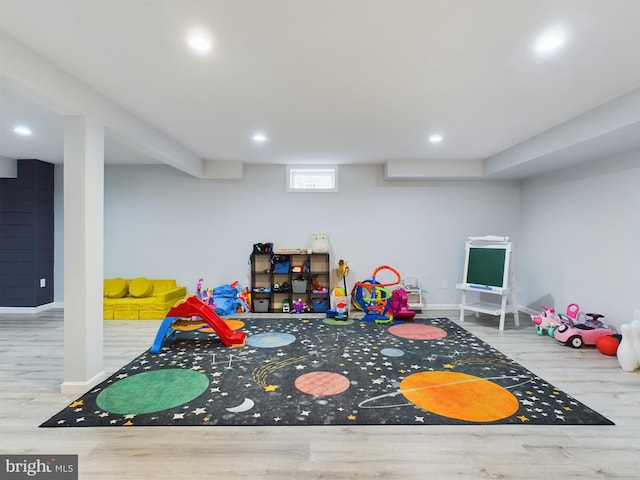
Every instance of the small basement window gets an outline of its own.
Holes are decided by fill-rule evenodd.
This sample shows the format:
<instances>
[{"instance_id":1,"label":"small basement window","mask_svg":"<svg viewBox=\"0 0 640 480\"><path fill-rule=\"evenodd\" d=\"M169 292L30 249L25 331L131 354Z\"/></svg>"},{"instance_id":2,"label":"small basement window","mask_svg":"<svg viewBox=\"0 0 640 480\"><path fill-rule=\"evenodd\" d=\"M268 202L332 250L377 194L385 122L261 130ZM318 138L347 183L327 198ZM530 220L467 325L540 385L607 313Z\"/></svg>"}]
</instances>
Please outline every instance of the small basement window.
<instances>
[{"instance_id":1,"label":"small basement window","mask_svg":"<svg viewBox=\"0 0 640 480\"><path fill-rule=\"evenodd\" d=\"M293 166L287 165L287 192L338 192L338 166Z\"/></svg>"}]
</instances>

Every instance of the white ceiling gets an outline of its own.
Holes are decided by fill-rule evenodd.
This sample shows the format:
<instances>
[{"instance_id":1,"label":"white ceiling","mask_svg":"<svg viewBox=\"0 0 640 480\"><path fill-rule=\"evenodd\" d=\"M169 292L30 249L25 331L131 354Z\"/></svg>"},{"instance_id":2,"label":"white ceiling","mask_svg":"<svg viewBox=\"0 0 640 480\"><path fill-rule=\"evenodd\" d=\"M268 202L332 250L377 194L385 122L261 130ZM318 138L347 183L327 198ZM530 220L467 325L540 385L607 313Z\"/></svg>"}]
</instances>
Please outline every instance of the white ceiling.
<instances>
[{"instance_id":1,"label":"white ceiling","mask_svg":"<svg viewBox=\"0 0 640 480\"><path fill-rule=\"evenodd\" d=\"M12 66L4 68L0 57L0 156L63 162L63 115L93 113L92 106L67 101L80 84L152 130L143 149L137 146L143 131L107 125L106 163L172 163L166 142L195 160L232 161L253 164L318 163L331 164L386 164L402 178L430 177L430 166L483 164L483 176L490 178L521 178L569 164L640 147L640 108L628 108L640 104L640 0L627 0L75 0L0 0L0 30L4 30L5 47L0 56L15 44L52 64L75 82L36 89ZM566 34L566 43L549 55L536 54L532 44L548 28L561 28ZM185 35L194 25L207 29L214 42L209 54L197 55L186 46ZM17 137L10 131L16 123L31 125L33 137ZM269 139L259 146L250 139L255 131L265 132ZM429 144L429 134L439 132L445 139L438 145ZM152 144L165 141L163 156Z\"/></svg>"}]
</instances>

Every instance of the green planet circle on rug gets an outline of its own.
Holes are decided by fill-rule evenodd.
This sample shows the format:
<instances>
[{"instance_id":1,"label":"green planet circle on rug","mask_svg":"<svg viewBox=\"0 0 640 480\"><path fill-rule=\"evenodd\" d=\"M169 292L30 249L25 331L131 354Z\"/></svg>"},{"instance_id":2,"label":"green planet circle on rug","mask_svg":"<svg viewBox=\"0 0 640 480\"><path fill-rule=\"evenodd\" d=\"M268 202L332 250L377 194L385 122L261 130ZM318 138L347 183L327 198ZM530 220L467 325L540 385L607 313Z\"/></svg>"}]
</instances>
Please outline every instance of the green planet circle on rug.
<instances>
[{"instance_id":1,"label":"green planet circle on rug","mask_svg":"<svg viewBox=\"0 0 640 480\"><path fill-rule=\"evenodd\" d=\"M349 318L343 319L325 318L323 321L325 324L337 326L343 326L350 325L354 323L354 320Z\"/></svg>"},{"instance_id":2,"label":"green planet circle on rug","mask_svg":"<svg viewBox=\"0 0 640 480\"><path fill-rule=\"evenodd\" d=\"M98 407L107 412L117 414L141 414L157 412L179 406L192 400L204 392L210 386L207 376L197 371L180 369L165 369L140 373L120 380L108 387L99 394L96 400Z\"/></svg>"}]
</instances>

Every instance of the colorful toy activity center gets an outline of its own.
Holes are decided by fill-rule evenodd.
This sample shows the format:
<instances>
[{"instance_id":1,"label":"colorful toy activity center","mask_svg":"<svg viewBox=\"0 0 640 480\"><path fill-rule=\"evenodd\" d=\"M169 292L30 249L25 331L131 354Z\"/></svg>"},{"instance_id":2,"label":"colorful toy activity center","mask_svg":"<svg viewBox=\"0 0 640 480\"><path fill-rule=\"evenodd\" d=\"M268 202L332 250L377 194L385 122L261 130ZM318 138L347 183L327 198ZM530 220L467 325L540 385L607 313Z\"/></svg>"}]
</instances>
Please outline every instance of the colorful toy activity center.
<instances>
[{"instance_id":1,"label":"colorful toy activity center","mask_svg":"<svg viewBox=\"0 0 640 480\"><path fill-rule=\"evenodd\" d=\"M400 273L392 267L385 265L378 267L374 270L370 279L355 283L354 289L352 295L354 305L365 312L363 321L371 321L381 324L391 323L394 319L399 320L411 320L417 313L408 309L408 297L407 293L403 288L399 288L392 291L388 288L402 283ZM381 282L375 276L383 271L391 272L394 277L393 281Z\"/></svg>"}]
</instances>

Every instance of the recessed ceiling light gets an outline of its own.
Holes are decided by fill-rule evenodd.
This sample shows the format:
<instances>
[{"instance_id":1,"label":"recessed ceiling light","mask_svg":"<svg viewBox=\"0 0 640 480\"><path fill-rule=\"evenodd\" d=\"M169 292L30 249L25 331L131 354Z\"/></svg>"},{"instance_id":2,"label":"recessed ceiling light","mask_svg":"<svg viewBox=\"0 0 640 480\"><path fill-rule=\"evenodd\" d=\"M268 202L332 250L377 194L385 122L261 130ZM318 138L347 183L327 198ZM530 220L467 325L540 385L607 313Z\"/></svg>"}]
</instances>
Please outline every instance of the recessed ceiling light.
<instances>
[{"instance_id":1,"label":"recessed ceiling light","mask_svg":"<svg viewBox=\"0 0 640 480\"><path fill-rule=\"evenodd\" d=\"M28 136L32 135L32 133L31 129L25 126L16 126L13 130L15 134L23 136Z\"/></svg>"},{"instance_id":2,"label":"recessed ceiling light","mask_svg":"<svg viewBox=\"0 0 640 480\"><path fill-rule=\"evenodd\" d=\"M438 143L442 142L443 138L442 135L438 134L433 134L429 137L429 141L432 143Z\"/></svg>"},{"instance_id":3,"label":"recessed ceiling light","mask_svg":"<svg viewBox=\"0 0 640 480\"><path fill-rule=\"evenodd\" d=\"M199 52L205 52L211 49L211 43L206 38L199 36L191 37L188 41L189 46L195 50Z\"/></svg>"},{"instance_id":4,"label":"recessed ceiling light","mask_svg":"<svg viewBox=\"0 0 640 480\"><path fill-rule=\"evenodd\" d=\"M557 29L553 30L550 30L541 35L536 42L535 47L536 51L540 53L544 53L552 51L556 49L565 43L566 38L565 34Z\"/></svg>"},{"instance_id":5,"label":"recessed ceiling light","mask_svg":"<svg viewBox=\"0 0 640 480\"><path fill-rule=\"evenodd\" d=\"M205 53L209 51L212 47L212 37L209 31L205 28L198 26L194 26L187 31L186 37L186 41L189 46L193 50L198 53Z\"/></svg>"},{"instance_id":6,"label":"recessed ceiling light","mask_svg":"<svg viewBox=\"0 0 640 480\"><path fill-rule=\"evenodd\" d=\"M254 142L258 143L262 143L266 141L267 139L266 135L262 133L255 133L252 138L253 138Z\"/></svg>"}]
</instances>

